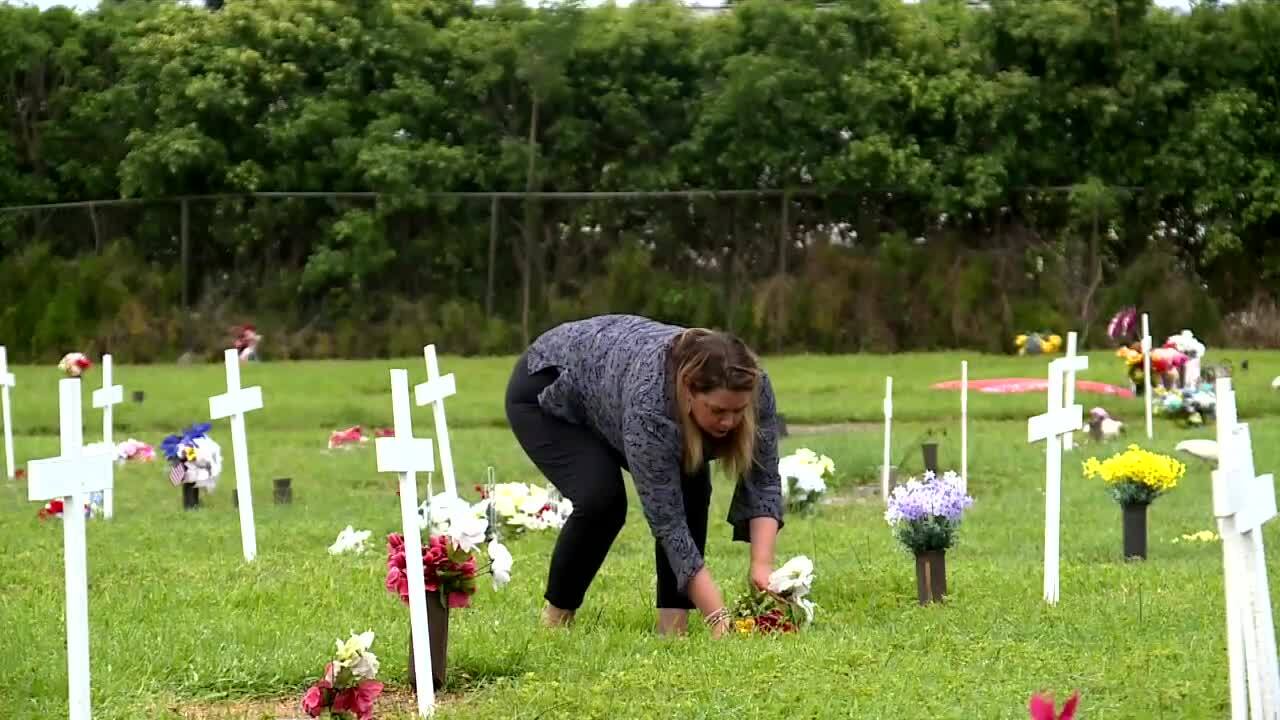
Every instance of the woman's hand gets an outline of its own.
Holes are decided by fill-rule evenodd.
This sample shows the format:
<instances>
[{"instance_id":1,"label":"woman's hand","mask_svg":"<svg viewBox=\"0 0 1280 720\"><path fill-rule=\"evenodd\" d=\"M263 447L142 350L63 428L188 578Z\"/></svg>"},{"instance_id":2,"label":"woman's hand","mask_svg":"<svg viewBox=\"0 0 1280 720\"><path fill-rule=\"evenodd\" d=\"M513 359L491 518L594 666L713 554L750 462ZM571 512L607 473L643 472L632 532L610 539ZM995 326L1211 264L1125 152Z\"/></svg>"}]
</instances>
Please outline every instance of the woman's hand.
<instances>
[{"instance_id":1,"label":"woman's hand","mask_svg":"<svg viewBox=\"0 0 1280 720\"><path fill-rule=\"evenodd\" d=\"M760 591L766 591L768 588L770 576L773 570L771 563L757 562L753 560L750 570L750 579L755 588Z\"/></svg>"}]
</instances>

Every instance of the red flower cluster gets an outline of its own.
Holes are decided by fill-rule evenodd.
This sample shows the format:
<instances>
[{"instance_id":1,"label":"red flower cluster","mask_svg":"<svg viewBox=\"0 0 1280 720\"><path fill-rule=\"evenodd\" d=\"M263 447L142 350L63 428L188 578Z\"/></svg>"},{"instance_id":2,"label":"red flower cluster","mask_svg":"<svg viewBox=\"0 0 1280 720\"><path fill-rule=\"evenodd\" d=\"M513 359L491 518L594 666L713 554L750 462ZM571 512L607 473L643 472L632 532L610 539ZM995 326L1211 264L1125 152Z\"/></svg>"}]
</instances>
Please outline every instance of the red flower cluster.
<instances>
[{"instance_id":1,"label":"red flower cluster","mask_svg":"<svg viewBox=\"0 0 1280 720\"><path fill-rule=\"evenodd\" d=\"M1055 702L1051 696L1037 694L1032 697L1029 704L1030 716L1032 720L1074 720L1080 698L1078 690L1065 702L1061 714L1055 715Z\"/></svg>"},{"instance_id":2,"label":"red flower cluster","mask_svg":"<svg viewBox=\"0 0 1280 720\"><path fill-rule=\"evenodd\" d=\"M474 555L450 547L447 539L442 536L431 536L428 544L423 546L424 585L427 592L441 592L447 598L447 607L457 609L470 607L470 596L475 592L476 562ZM400 595L401 599L407 606L409 599L406 556L403 537L400 533L391 533L388 537L388 572L385 583L387 591Z\"/></svg>"},{"instance_id":3,"label":"red flower cluster","mask_svg":"<svg viewBox=\"0 0 1280 720\"><path fill-rule=\"evenodd\" d=\"M54 499L47 503L38 513L39 519L44 520L54 517L59 517L63 514L64 508L64 501L60 499Z\"/></svg>"},{"instance_id":4,"label":"red flower cluster","mask_svg":"<svg viewBox=\"0 0 1280 720\"><path fill-rule=\"evenodd\" d=\"M309 717L319 717L326 710L335 715L342 713L353 713L358 720L371 720L374 704L384 687L383 683L373 680L363 680L353 687L339 689L334 687L334 670L333 663L329 663L326 668L324 677L307 691L302 700L302 709Z\"/></svg>"},{"instance_id":5,"label":"red flower cluster","mask_svg":"<svg viewBox=\"0 0 1280 720\"><path fill-rule=\"evenodd\" d=\"M764 634L775 633L793 633L797 631L797 627L785 615L782 610L776 608L756 617L755 622L755 626L757 631Z\"/></svg>"}]
</instances>

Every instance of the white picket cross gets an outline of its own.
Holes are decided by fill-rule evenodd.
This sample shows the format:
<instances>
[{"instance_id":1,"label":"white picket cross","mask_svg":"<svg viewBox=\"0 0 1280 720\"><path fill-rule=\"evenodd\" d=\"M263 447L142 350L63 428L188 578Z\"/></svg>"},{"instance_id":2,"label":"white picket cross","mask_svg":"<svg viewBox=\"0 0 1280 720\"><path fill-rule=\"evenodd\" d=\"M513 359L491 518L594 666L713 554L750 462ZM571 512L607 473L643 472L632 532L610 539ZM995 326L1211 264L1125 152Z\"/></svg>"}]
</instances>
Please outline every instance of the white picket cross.
<instances>
[{"instance_id":1,"label":"white picket cross","mask_svg":"<svg viewBox=\"0 0 1280 720\"><path fill-rule=\"evenodd\" d=\"M67 378L59 382L60 456L32 461L28 464L28 497L30 501L42 502L56 498L63 500L64 557L69 708L71 720L91 720L87 567L84 508L91 493L110 490L113 485L113 454L102 447L86 448L83 443L80 378Z\"/></svg>"},{"instance_id":2,"label":"white picket cross","mask_svg":"<svg viewBox=\"0 0 1280 720\"><path fill-rule=\"evenodd\" d=\"M1070 407L1075 404L1076 384L1076 370L1069 367L1064 385L1065 394L1064 407ZM1068 332L1065 358L1074 358L1077 353L1077 343L1078 337L1075 331ZM1074 448L1074 434L1070 432L1063 436L1063 449L1068 452Z\"/></svg>"},{"instance_id":3,"label":"white picket cross","mask_svg":"<svg viewBox=\"0 0 1280 720\"><path fill-rule=\"evenodd\" d=\"M1224 552L1224 584L1227 618L1229 685L1233 719L1262 718L1273 720L1280 716L1280 665L1278 661L1262 531L1263 525L1277 514L1273 475L1256 476L1249 426L1238 422L1234 392L1228 377L1216 381L1216 408L1219 467L1213 474L1213 502Z\"/></svg>"},{"instance_id":4,"label":"white picket cross","mask_svg":"<svg viewBox=\"0 0 1280 720\"><path fill-rule=\"evenodd\" d=\"M436 433L436 442L440 455L440 465L444 480L444 494L457 497L457 491L444 405L444 398L456 395L456 380L453 374L440 376L434 344L423 347L428 381L415 387L415 401L418 406L430 404L433 409L433 416Z\"/></svg>"},{"instance_id":5,"label":"white picket cross","mask_svg":"<svg viewBox=\"0 0 1280 720\"><path fill-rule=\"evenodd\" d=\"M1079 405L1063 407L1065 377L1070 370L1084 370L1088 368L1088 356L1077 356L1053 360L1049 365L1048 376L1047 413L1030 418L1028 424L1028 442L1037 442L1042 440L1046 442L1046 492L1044 598L1050 604L1057 604L1060 592L1059 573L1060 543L1061 490L1063 435L1083 428L1083 408Z\"/></svg>"},{"instance_id":6,"label":"white picket cross","mask_svg":"<svg viewBox=\"0 0 1280 720\"><path fill-rule=\"evenodd\" d=\"M5 346L0 346L0 412L3 425L3 437L5 448L5 466L7 478L11 481L15 479L14 457L12 435L10 401L10 388L16 386L16 379L12 372L8 371L7 362L7 352Z\"/></svg>"},{"instance_id":7,"label":"white picket cross","mask_svg":"<svg viewBox=\"0 0 1280 720\"><path fill-rule=\"evenodd\" d=\"M241 388L239 355L235 349L225 349L224 357L227 386L227 393L209 398L211 417L216 420L229 417L231 421L233 452L242 539L242 548L246 562L252 562L256 557L257 550L255 524L251 493L251 482L244 414L264 407L261 387Z\"/></svg>"},{"instance_id":8,"label":"white picket cross","mask_svg":"<svg viewBox=\"0 0 1280 720\"><path fill-rule=\"evenodd\" d=\"M407 369L392 369L391 374L391 389L395 436L376 438L377 471L398 473L404 545L408 585L413 658L417 679L417 709L421 717L428 717L434 712L434 681L429 646L429 631L426 603L420 520L418 512L416 473L434 471L434 450L432 440L413 438Z\"/></svg>"},{"instance_id":9,"label":"white picket cross","mask_svg":"<svg viewBox=\"0 0 1280 720\"><path fill-rule=\"evenodd\" d=\"M890 492L891 435L891 428L893 412L892 403L892 376L886 378L886 388L883 402L884 424L884 438L882 480L882 495L887 505Z\"/></svg>"},{"instance_id":10,"label":"white picket cross","mask_svg":"<svg viewBox=\"0 0 1280 720\"><path fill-rule=\"evenodd\" d=\"M102 387L92 393L92 406L103 410L103 443L114 451L115 446L113 438L113 406L124 402L123 385L112 385L113 373L113 360L111 354L104 354L102 361ZM109 519L113 517L113 489L106 489L103 495L103 512L104 518Z\"/></svg>"},{"instance_id":11,"label":"white picket cross","mask_svg":"<svg viewBox=\"0 0 1280 720\"><path fill-rule=\"evenodd\" d=\"M1142 328L1141 349L1143 354L1144 376L1144 391L1146 430L1148 439L1154 439L1153 423L1152 390L1151 373L1151 361L1152 341L1150 336L1148 316L1145 312L1142 316Z\"/></svg>"},{"instance_id":12,"label":"white picket cross","mask_svg":"<svg viewBox=\"0 0 1280 720\"><path fill-rule=\"evenodd\" d=\"M962 361L961 374L961 439L962 443L961 452L961 480L962 492L967 492L967 453L968 445L967 441L968 389L968 361Z\"/></svg>"}]
</instances>

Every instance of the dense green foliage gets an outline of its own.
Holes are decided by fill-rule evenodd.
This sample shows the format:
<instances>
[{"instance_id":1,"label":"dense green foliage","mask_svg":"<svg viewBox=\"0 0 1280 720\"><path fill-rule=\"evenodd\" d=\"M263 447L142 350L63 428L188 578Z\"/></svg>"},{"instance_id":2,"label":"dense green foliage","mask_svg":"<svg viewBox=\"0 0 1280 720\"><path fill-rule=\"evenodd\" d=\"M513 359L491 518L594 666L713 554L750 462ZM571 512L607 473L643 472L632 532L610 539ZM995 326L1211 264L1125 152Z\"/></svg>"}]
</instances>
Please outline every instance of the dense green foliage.
<instances>
[{"instance_id":1,"label":"dense green foliage","mask_svg":"<svg viewBox=\"0 0 1280 720\"><path fill-rule=\"evenodd\" d=\"M606 310L643 312L684 323L730 326L766 349L885 350L963 346L1005 351L1019 331L1079 329L1097 344L1108 315L1131 302L1152 310L1156 335L1189 326L1210 340L1280 344L1272 293L1280 266L1272 247L1280 205L1277 161L1280 4L1252 0L1175 15L1144 0L994 0L979 8L960 0L747 1L709 18L670 2L536 11L508 0L486 9L466 0L230 0L214 13L199 5L121 0L86 15L0 6L0 200L3 204L285 191L377 191L381 198L239 198L191 200L187 295L194 314L182 309L181 212L175 201L0 214L0 336L25 357L52 357L76 343L144 360L218 348L231 321L256 319L276 356L361 356L408 352L426 336L461 352L508 351L557 320ZM440 198L432 192L670 191L699 188L785 191L787 196L598 199ZM83 278L104 273L111 282L84 289Z\"/></svg>"}]
</instances>

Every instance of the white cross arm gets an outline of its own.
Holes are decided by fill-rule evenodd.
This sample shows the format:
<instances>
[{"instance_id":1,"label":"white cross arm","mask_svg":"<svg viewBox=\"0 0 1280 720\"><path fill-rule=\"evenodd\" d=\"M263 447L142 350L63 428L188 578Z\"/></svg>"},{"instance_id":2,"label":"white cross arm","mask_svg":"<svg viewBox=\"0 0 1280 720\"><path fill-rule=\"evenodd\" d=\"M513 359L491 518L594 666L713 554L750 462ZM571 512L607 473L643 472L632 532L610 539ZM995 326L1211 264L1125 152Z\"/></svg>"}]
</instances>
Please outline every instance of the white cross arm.
<instances>
[{"instance_id":1,"label":"white cross arm","mask_svg":"<svg viewBox=\"0 0 1280 720\"><path fill-rule=\"evenodd\" d=\"M375 441L378 472L396 472L401 473L434 471L434 449L432 440L424 438L379 437Z\"/></svg>"},{"instance_id":2,"label":"white cross arm","mask_svg":"<svg viewBox=\"0 0 1280 720\"><path fill-rule=\"evenodd\" d=\"M263 408L263 399L261 387L255 386L216 396L209 398L211 419L221 419L237 414L241 414Z\"/></svg>"},{"instance_id":3,"label":"white cross arm","mask_svg":"<svg viewBox=\"0 0 1280 720\"><path fill-rule=\"evenodd\" d=\"M1089 360L1088 356L1082 355L1075 355L1056 359L1050 362L1050 371L1064 374L1070 371L1080 371L1087 370L1089 366Z\"/></svg>"},{"instance_id":4,"label":"white cross arm","mask_svg":"<svg viewBox=\"0 0 1280 720\"><path fill-rule=\"evenodd\" d=\"M456 394L456 382L455 375L451 373L415 386L415 400L418 407L434 403Z\"/></svg>"},{"instance_id":5,"label":"white cross arm","mask_svg":"<svg viewBox=\"0 0 1280 720\"><path fill-rule=\"evenodd\" d=\"M1079 405L1074 405L1030 418L1028 422L1028 442L1035 442L1044 440L1050 437L1080 430L1083 426L1083 407Z\"/></svg>"},{"instance_id":6,"label":"white cross arm","mask_svg":"<svg viewBox=\"0 0 1280 720\"><path fill-rule=\"evenodd\" d=\"M1277 516L1277 505L1273 475L1267 474L1251 479L1241 479L1247 482L1245 496L1248 500L1239 504L1235 512L1236 529L1241 532L1259 531L1265 523Z\"/></svg>"},{"instance_id":7,"label":"white cross arm","mask_svg":"<svg viewBox=\"0 0 1280 720\"><path fill-rule=\"evenodd\" d=\"M0 386L11 387L16 387L16 377L12 372L4 371L0 373Z\"/></svg>"},{"instance_id":8,"label":"white cross arm","mask_svg":"<svg viewBox=\"0 0 1280 720\"><path fill-rule=\"evenodd\" d=\"M92 406L95 408L102 408L123 403L123 385L115 385L95 390L92 394Z\"/></svg>"},{"instance_id":9,"label":"white cross arm","mask_svg":"<svg viewBox=\"0 0 1280 720\"><path fill-rule=\"evenodd\" d=\"M90 493L113 488L113 454L105 449L87 449L80 456L65 456L36 460L29 462L28 497L29 501L41 501Z\"/></svg>"}]
</instances>

